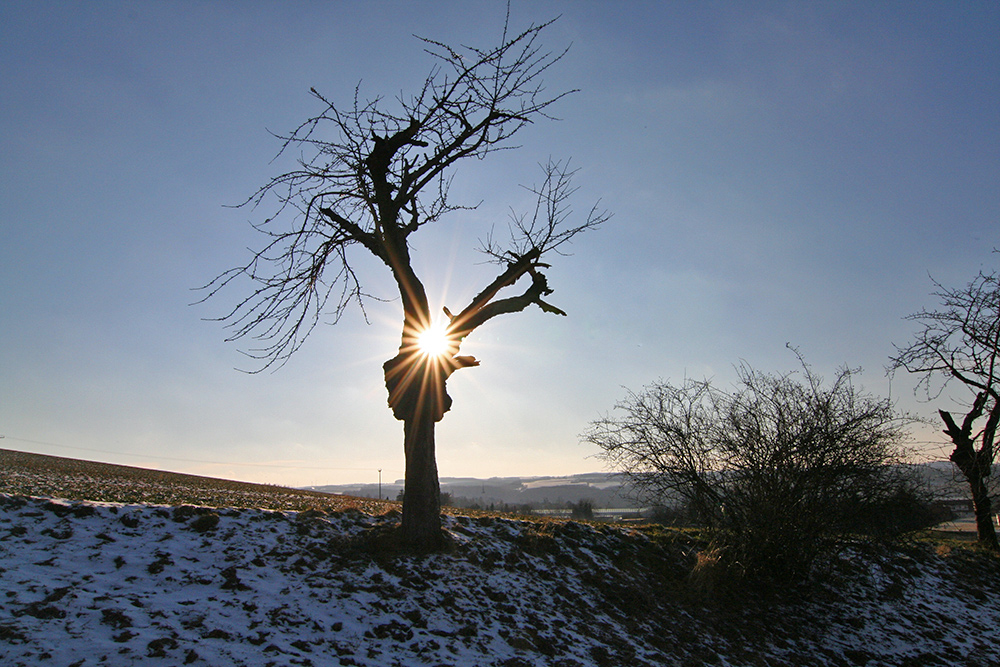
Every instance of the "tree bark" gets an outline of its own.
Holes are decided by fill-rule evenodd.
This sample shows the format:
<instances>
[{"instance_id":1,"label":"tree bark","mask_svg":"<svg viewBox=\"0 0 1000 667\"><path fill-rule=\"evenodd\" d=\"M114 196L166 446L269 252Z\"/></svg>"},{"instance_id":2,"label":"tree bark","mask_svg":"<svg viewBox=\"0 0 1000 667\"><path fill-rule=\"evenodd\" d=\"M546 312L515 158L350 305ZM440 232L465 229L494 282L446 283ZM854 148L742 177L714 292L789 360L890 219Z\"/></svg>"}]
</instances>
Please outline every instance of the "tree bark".
<instances>
[{"instance_id":1,"label":"tree bark","mask_svg":"<svg viewBox=\"0 0 1000 667\"><path fill-rule=\"evenodd\" d=\"M435 425L450 407L451 401L445 389L446 380L455 366L447 360L426 357L418 352L402 352L383 365L389 397L389 404L396 418L404 423L405 477L401 537L405 547L415 552L428 552L438 550L443 544L440 516L440 489L436 463L435 440Z\"/></svg>"},{"instance_id":2,"label":"tree bark","mask_svg":"<svg viewBox=\"0 0 1000 667\"><path fill-rule=\"evenodd\" d=\"M440 513L440 490L435 451L435 422L427 415L417 415L404 422L404 447L406 463L403 510L401 529L403 543L410 549L420 552L430 552L439 549L442 544Z\"/></svg>"},{"instance_id":3,"label":"tree bark","mask_svg":"<svg viewBox=\"0 0 1000 667\"><path fill-rule=\"evenodd\" d=\"M987 489L986 479L974 470L972 476L966 475L970 484L976 521L978 543L994 551L1000 551L1000 546L993 520L992 502Z\"/></svg>"}]
</instances>

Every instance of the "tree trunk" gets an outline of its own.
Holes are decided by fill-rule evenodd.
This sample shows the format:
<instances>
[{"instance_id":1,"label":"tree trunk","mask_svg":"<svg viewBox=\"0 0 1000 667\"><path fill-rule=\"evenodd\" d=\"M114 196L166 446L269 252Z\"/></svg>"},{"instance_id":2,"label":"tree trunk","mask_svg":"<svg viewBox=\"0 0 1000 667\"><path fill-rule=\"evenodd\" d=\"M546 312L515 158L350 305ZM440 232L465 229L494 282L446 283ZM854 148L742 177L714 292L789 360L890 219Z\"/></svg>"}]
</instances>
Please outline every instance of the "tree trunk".
<instances>
[{"instance_id":1,"label":"tree trunk","mask_svg":"<svg viewBox=\"0 0 1000 667\"><path fill-rule=\"evenodd\" d=\"M973 466L969 471L962 470L970 485L976 519L978 542L983 546L993 551L1000 551L1000 546L993 520L992 502L988 492L986 477L981 474L978 466Z\"/></svg>"},{"instance_id":2,"label":"tree trunk","mask_svg":"<svg viewBox=\"0 0 1000 667\"><path fill-rule=\"evenodd\" d=\"M946 426L945 433L950 436L955 447L949 458L959 469L970 485L977 526L977 535L979 544L995 552L1000 552L1000 545L993 522L992 505L987 484L987 477L992 473L993 460L992 437L996 422L1000 417L996 407L989 420L993 425L987 424L983 448L977 452L975 448L975 440L972 434L972 424L981 416L983 407L988 396L984 391L977 398L972 408L965 418L960 428L950 413L943 410L938 411Z\"/></svg>"},{"instance_id":3,"label":"tree trunk","mask_svg":"<svg viewBox=\"0 0 1000 667\"><path fill-rule=\"evenodd\" d=\"M979 464L975 456L962 456L967 453L967 448L957 447L950 459L957 465L970 486L976 520L978 542L983 546L995 552L1000 552L1000 544L993 521L992 503L987 486L987 477L990 471Z\"/></svg>"},{"instance_id":4,"label":"tree trunk","mask_svg":"<svg viewBox=\"0 0 1000 667\"><path fill-rule=\"evenodd\" d=\"M418 414L404 421L404 447L406 463L403 510L401 530L404 544L415 551L428 552L439 549L442 544L440 513L440 489L435 454L435 420L427 415Z\"/></svg>"},{"instance_id":5,"label":"tree trunk","mask_svg":"<svg viewBox=\"0 0 1000 667\"><path fill-rule=\"evenodd\" d=\"M451 407L451 400L446 391L446 381L451 372L464 364L460 359L430 357L408 348L416 346L403 344L399 354L383 364L390 405L395 417L404 423L405 477L401 537L406 548L419 552L427 552L439 549L443 546L440 515L440 491L435 452L435 425Z\"/></svg>"}]
</instances>

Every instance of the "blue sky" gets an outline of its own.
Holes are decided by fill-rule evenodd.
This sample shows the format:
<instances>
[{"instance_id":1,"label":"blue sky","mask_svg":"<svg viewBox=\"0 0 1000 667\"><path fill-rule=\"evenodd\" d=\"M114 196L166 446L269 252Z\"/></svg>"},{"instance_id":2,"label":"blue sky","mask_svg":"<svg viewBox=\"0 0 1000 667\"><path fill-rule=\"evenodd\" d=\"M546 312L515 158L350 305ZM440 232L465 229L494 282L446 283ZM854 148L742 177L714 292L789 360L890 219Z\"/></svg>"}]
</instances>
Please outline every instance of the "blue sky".
<instances>
[{"instance_id":1,"label":"blue sky","mask_svg":"<svg viewBox=\"0 0 1000 667\"><path fill-rule=\"evenodd\" d=\"M775 372L795 369L792 343L828 378L840 364L863 367L865 388L882 396L890 390L884 370L893 342L905 344L915 329L903 316L933 304L930 277L956 287L995 263L1000 215L1000 4L993 2L570 2L513 0L514 27L562 16L544 36L551 49L573 48L546 79L549 90L580 89L554 109L562 121L536 124L519 136L520 149L460 167L451 194L479 207L414 237L419 270L442 305L460 306L492 277L473 250L488 228L528 202L524 190L548 156L571 159L578 172L575 209L583 214L598 198L615 216L603 229L581 237L550 271L551 302L570 313L565 319L534 310L487 324L463 348L484 365L457 373L448 385L456 404L437 429L441 476L559 475L603 468L577 436L625 393L656 380L710 377L725 386L740 361ZM306 485L402 477L402 430L386 406L380 366L398 346L399 302L373 305L368 320L353 310L336 327L322 327L280 371L249 375L234 369L252 367L213 318L235 303L238 290L201 306L193 289L247 258L257 212L233 208L288 163L271 161L279 146L267 131L284 132L319 110L308 88L349 104L356 84L367 97L415 90L431 65L414 34L454 43L490 46L499 38L505 3L481 2L13 2L0 5L0 429L2 447L263 482ZM911 378L895 377L891 391L902 407L930 417L937 407L914 401ZM365 282L373 293L392 296L390 277L372 263ZM917 436L936 454L936 426Z\"/></svg>"}]
</instances>

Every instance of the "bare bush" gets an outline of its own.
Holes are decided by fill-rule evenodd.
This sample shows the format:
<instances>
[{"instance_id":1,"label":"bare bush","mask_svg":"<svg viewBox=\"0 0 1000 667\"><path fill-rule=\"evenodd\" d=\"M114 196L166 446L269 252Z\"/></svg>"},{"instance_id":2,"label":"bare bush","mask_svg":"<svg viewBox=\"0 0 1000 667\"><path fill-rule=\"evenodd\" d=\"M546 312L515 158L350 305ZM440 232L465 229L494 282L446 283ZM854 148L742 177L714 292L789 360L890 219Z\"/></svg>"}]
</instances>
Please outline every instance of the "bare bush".
<instances>
[{"instance_id":1,"label":"bare bush","mask_svg":"<svg viewBox=\"0 0 1000 667\"><path fill-rule=\"evenodd\" d=\"M584 437L601 448L603 458L626 475L635 489L650 502L686 506L709 531L718 563L740 578L798 577L808 572L827 539L846 532L883 533L895 530L885 511L903 498L916 497L917 486L904 462L905 418L898 415L889 401L864 394L853 384L854 370L841 369L829 387L803 363L801 372L773 375L739 365L737 384L728 392L705 381L687 380L678 386L662 381L628 396L615 407L619 414L596 420Z\"/></svg>"}]
</instances>

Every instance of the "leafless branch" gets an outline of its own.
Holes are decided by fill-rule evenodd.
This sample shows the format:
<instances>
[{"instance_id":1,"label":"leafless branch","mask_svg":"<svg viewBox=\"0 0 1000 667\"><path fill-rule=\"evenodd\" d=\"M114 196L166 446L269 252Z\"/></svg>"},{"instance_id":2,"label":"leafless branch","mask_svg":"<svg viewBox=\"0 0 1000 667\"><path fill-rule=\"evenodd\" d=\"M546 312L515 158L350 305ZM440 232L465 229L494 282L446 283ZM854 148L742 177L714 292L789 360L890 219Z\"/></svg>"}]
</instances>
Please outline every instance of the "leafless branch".
<instances>
[{"instance_id":1,"label":"leafless branch","mask_svg":"<svg viewBox=\"0 0 1000 667\"><path fill-rule=\"evenodd\" d=\"M532 26L512 36L506 22L499 46L493 48L453 47L431 39L420 38L434 65L413 97L363 99L359 84L348 106L310 89L323 108L286 135L276 135L281 142L278 156L297 150L297 168L273 178L240 205L252 208L271 206L271 215L255 227L265 238L264 248L254 252L247 263L223 273L204 287L206 298L216 297L220 290L248 279L253 285L249 294L221 319L231 330L230 340L251 339L260 344L247 352L267 367L285 362L300 346L325 313L336 323L351 305L363 306L372 296L365 292L352 263L354 246L360 246L383 262L397 281L409 332L430 320L424 286L411 268L408 236L448 214L475 207L453 203L448 196L452 167L465 158L481 158L496 150L512 148L511 138L537 118L550 118L549 107L574 91L547 93L541 77L567 53L543 50L538 37L552 21ZM513 222L514 239L505 256L493 251L494 259L518 267L505 287L529 272L533 282L522 295L491 303L473 303L475 316L466 317L466 325L477 325L495 315L522 309L532 303L559 313L540 298L550 292L537 257L559 249L575 235L599 225L609 216L594 209L582 224L568 224L571 171L561 163L549 161L543 183L533 190L539 201L534 213ZM530 255L536 258L528 263L516 258Z\"/></svg>"},{"instance_id":2,"label":"leafless branch","mask_svg":"<svg viewBox=\"0 0 1000 667\"><path fill-rule=\"evenodd\" d=\"M902 369L920 376L918 388L926 392L928 398L937 398L946 386L956 382L970 391L973 398L964 402L965 413L961 427L948 409L938 411L954 447L950 459L968 481L975 509L979 542L991 550L1000 551L1000 546L993 523L992 501L987 482L993 471L996 433L1000 419L1000 380L997 363L1000 352L1000 285L997 273L980 273L963 288L946 288L935 282L941 306L938 310L924 310L909 317L922 326L908 347L896 347L896 353L891 359L893 369ZM985 416L987 420L979 431L975 433L975 424ZM940 382L939 389L932 391L932 381Z\"/></svg>"}]
</instances>

